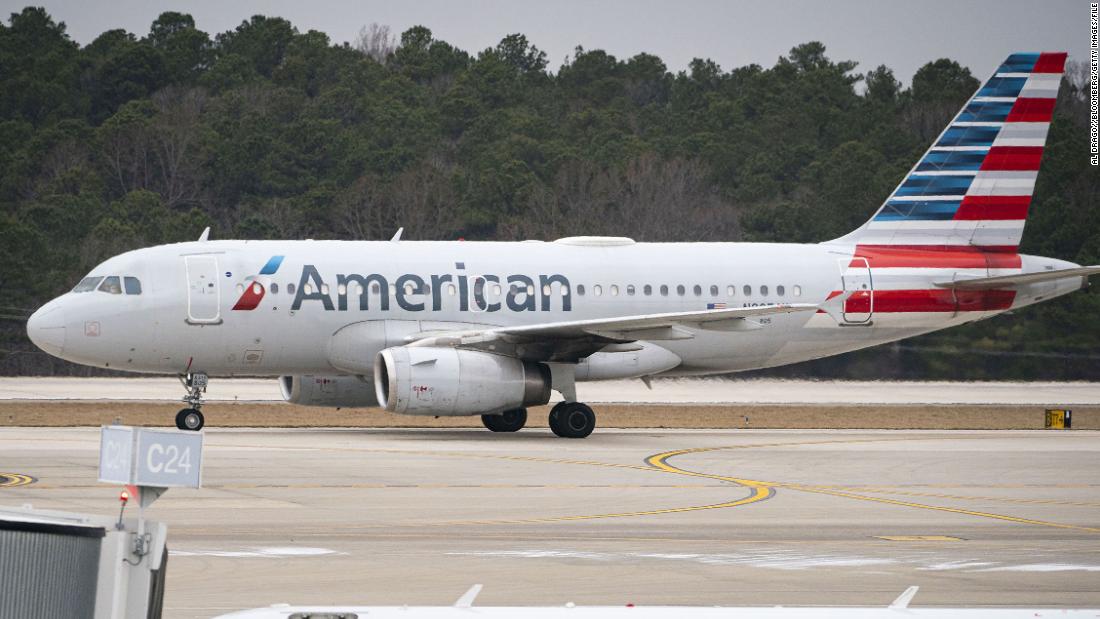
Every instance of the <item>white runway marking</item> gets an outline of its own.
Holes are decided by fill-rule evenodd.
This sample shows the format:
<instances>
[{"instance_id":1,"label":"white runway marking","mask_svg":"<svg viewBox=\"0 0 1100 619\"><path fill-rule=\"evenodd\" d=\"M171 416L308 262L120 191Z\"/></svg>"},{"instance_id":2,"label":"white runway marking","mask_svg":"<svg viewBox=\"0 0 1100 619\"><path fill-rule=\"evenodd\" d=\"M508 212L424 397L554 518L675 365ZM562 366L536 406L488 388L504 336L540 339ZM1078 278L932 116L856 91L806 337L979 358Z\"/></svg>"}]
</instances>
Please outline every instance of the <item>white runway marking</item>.
<instances>
[{"instance_id":1,"label":"white runway marking","mask_svg":"<svg viewBox=\"0 0 1100 619\"><path fill-rule=\"evenodd\" d=\"M345 555L345 553L323 548L299 547L267 547L244 550L182 550L170 549L170 555L176 557L199 556L227 558L275 558Z\"/></svg>"},{"instance_id":2,"label":"white runway marking","mask_svg":"<svg viewBox=\"0 0 1100 619\"><path fill-rule=\"evenodd\" d=\"M684 561L708 565L737 565L784 570L797 570L839 567L859 567L892 564L898 562L893 559L856 556L812 555L783 551L764 551L753 553L731 553L713 554L691 553L607 553L554 550L521 550L517 551L494 551L452 552L448 555L535 559L576 559L598 561L621 561L625 559L649 559L665 561Z\"/></svg>"},{"instance_id":3,"label":"white runway marking","mask_svg":"<svg viewBox=\"0 0 1100 619\"><path fill-rule=\"evenodd\" d=\"M910 566L923 571L1005 572L1054 572L1071 571L1100 572L1100 565L1045 563L1006 564L998 562L967 560L945 561L927 554L888 558L838 554L809 554L784 550L747 551L742 553L614 553L545 549L491 551L449 552L448 555L504 558L581 560L603 562L619 562L641 559L665 561L684 561L706 565L741 566L782 570L807 570L823 568L866 567L891 565Z\"/></svg>"},{"instance_id":4,"label":"white runway marking","mask_svg":"<svg viewBox=\"0 0 1100 619\"><path fill-rule=\"evenodd\" d=\"M1081 565L1048 563L1042 564L1030 564L1001 566L988 568L977 571L992 572L1005 572L1009 571L1018 572L1050 572L1075 571L1100 572L1100 565Z\"/></svg>"}]
</instances>

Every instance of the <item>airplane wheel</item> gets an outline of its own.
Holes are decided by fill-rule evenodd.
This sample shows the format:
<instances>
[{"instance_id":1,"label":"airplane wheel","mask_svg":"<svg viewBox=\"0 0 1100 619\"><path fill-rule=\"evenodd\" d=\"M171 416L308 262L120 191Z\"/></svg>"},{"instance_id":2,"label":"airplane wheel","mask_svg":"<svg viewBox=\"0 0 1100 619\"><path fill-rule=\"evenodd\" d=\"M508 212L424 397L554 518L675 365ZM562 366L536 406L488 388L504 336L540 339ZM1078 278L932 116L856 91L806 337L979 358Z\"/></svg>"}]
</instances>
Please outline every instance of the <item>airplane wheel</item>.
<instances>
[{"instance_id":1,"label":"airplane wheel","mask_svg":"<svg viewBox=\"0 0 1100 619\"><path fill-rule=\"evenodd\" d=\"M501 414L481 415L484 426L494 432L515 432L523 428L527 420L527 410L522 408L505 411Z\"/></svg>"},{"instance_id":2,"label":"airplane wheel","mask_svg":"<svg viewBox=\"0 0 1100 619\"><path fill-rule=\"evenodd\" d=\"M204 425L204 415L197 409L190 408L180 410L176 416L176 424L177 428L182 430L197 431L202 429Z\"/></svg>"},{"instance_id":3,"label":"airplane wheel","mask_svg":"<svg viewBox=\"0 0 1100 619\"><path fill-rule=\"evenodd\" d=\"M549 424L551 429L557 436L567 438L584 438L590 435L596 426L596 417L591 408L581 402L561 402L553 408L549 416Z\"/></svg>"}]
</instances>

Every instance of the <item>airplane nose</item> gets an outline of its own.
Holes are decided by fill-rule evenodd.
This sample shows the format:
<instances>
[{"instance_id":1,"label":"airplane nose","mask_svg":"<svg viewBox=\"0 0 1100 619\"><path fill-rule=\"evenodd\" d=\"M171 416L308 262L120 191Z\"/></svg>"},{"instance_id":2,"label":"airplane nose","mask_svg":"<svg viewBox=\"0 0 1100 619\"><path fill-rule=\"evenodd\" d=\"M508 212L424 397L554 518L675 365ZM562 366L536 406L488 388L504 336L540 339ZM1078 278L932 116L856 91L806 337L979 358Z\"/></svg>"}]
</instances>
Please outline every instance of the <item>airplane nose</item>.
<instances>
[{"instance_id":1,"label":"airplane nose","mask_svg":"<svg viewBox=\"0 0 1100 619\"><path fill-rule=\"evenodd\" d=\"M56 304L49 304L32 313L27 322L27 330L28 336L33 343L45 352L56 356L62 353L65 343L65 322L63 310Z\"/></svg>"}]
</instances>

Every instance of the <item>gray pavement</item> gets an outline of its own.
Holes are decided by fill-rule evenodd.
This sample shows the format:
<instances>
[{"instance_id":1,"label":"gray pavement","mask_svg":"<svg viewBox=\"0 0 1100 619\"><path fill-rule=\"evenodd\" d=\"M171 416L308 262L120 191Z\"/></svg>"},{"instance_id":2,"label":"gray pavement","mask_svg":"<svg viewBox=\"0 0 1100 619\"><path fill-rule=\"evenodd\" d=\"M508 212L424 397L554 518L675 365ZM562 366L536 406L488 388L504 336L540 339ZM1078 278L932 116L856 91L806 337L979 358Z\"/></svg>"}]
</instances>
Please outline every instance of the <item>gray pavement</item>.
<instances>
[{"instance_id":1,"label":"gray pavement","mask_svg":"<svg viewBox=\"0 0 1100 619\"><path fill-rule=\"evenodd\" d=\"M934 381L832 381L705 377L655 379L650 390L639 380L613 380L578 384L578 397L583 401L600 403L796 404L993 404L1069 406L1100 403L1100 382L956 382ZM176 401L184 394L179 382L175 377L111 378L26 377L0 377L0 400L143 400ZM231 379L213 378L206 396L211 401L283 401L276 379Z\"/></svg>"},{"instance_id":2,"label":"gray pavement","mask_svg":"<svg viewBox=\"0 0 1100 619\"><path fill-rule=\"evenodd\" d=\"M587 440L568 442L536 427L511 436L466 430L233 429L207 429L205 489L171 491L150 509L150 516L169 523L170 548L166 617L200 617L279 602L361 604L449 604L475 582L486 585L478 604L651 604L740 605L765 604L886 605L908 585L921 585L917 605L1099 606L1100 602L1100 432L753 431L600 430ZM118 488L95 483L98 430L94 428L0 428L0 471L37 477L35 484L0 488L0 504L108 514L116 512Z\"/></svg>"}]
</instances>

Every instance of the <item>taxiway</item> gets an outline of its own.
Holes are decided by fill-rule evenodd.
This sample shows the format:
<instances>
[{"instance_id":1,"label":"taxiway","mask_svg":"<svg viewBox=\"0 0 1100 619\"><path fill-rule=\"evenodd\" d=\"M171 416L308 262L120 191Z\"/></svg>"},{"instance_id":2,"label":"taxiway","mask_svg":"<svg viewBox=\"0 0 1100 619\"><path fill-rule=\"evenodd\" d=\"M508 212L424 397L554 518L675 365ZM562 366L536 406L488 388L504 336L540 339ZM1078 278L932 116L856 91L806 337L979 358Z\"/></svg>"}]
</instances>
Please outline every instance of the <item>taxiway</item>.
<instances>
[{"instance_id":1,"label":"taxiway","mask_svg":"<svg viewBox=\"0 0 1100 619\"><path fill-rule=\"evenodd\" d=\"M149 510L149 516L170 525L166 617L201 617L280 602L340 604L448 604L475 582L486 585L479 604L680 604L697 605L808 604L885 605L908 585L921 585L920 605L1096 607L1100 594L1100 433L1088 431L829 431L601 430L585 441L563 441L538 428L507 436L466 429L212 429L207 431L203 490L172 490ZM0 473L21 474L0 488L0 503L106 514L116 511L118 489L95 482L99 430L95 428L0 428Z\"/></svg>"}]
</instances>

